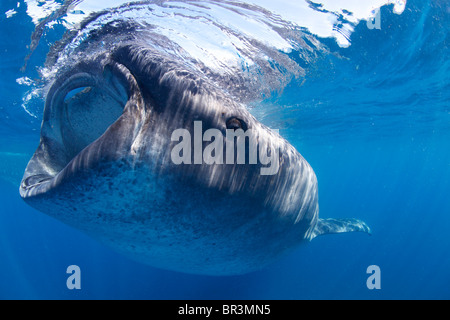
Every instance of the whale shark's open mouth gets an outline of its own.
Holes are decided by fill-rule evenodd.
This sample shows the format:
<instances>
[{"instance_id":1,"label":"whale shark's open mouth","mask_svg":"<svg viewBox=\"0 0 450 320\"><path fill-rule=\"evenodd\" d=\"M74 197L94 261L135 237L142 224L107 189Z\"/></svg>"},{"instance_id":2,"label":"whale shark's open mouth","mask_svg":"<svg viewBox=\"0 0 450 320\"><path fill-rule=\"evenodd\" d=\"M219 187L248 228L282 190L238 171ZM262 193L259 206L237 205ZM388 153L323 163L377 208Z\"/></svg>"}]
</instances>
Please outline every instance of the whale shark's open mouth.
<instances>
[{"instance_id":1,"label":"whale shark's open mouth","mask_svg":"<svg viewBox=\"0 0 450 320\"><path fill-rule=\"evenodd\" d=\"M30 162L30 164L35 163L36 172L26 172L26 178L22 181L23 196L30 196L44 193L56 185L59 175L72 163L82 156L86 157L87 149L101 138L108 130L122 115L130 96L130 75L123 65L111 63L100 70L98 66L86 65L76 67L73 72L69 72L55 81L47 96L46 107L42 128L47 134L41 141L40 150Z\"/></svg>"},{"instance_id":2,"label":"whale shark's open mouth","mask_svg":"<svg viewBox=\"0 0 450 320\"><path fill-rule=\"evenodd\" d=\"M56 107L61 109L61 135L62 141L68 156L73 158L78 154L86 147L103 135L103 134L122 114L128 98L127 92L119 81L112 76L108 84L102 87L97 84L92 85L88 83L84 86L77 86L77 88L71 91L60 101ZM68 90L62 89L64 92Z\"/></svg>"}]
</instances>

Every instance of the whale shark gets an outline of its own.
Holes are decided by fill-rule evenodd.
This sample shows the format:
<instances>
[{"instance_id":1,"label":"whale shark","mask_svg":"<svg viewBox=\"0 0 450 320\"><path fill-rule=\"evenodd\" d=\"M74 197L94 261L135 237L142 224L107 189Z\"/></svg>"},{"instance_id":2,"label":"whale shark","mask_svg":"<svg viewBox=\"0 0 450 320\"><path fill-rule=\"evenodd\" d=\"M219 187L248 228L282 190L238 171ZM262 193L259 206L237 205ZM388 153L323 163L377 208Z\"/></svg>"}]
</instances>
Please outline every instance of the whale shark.
<instances>
[{"instance_id":1,"label":"whale shark","mask_svg":"<svg viewBox=\"0 0 450 320\"><path fill-rule=\"evenodd\" d=\"M263 268L287 253L321 235L351 232L370 233L370 228L359 219L319 219L318 180L311 166L295 148L276 131L259 122L241 97L246 95L246 79L242 72L225 76L217 75L199 61L187 61L166 48L161 50L161 40L149 25L134 25L132 21L117 21L92 28L83 38L68 32L47 57L53 71L45 87L45 100L39 144L26 169L20 188L20 195L30 206L85 233L109 247L135 260L155 267L186 273L220 276L244 274ZM244 161L195 161L196 152L182 156L193 161L173 161L173 154L181 140L172 138L177 129L192 134L188 145L206 148L211 145L213 139L204 139L208 129L224 133L223 137L216 135L214 153L226 154L231 142L224 134L231 131L251 132L251 139L241 135L245 151L250 152L250 142L254 143L259 156L263 154L276 161L276 172L267 175L261 174L268 163ZM98 16L89 18L79 29L86 28L97 20ZM195 136L200 127L200 141ZM239 151L237 143L230 148Z\"/></svg>"}]
</instances>

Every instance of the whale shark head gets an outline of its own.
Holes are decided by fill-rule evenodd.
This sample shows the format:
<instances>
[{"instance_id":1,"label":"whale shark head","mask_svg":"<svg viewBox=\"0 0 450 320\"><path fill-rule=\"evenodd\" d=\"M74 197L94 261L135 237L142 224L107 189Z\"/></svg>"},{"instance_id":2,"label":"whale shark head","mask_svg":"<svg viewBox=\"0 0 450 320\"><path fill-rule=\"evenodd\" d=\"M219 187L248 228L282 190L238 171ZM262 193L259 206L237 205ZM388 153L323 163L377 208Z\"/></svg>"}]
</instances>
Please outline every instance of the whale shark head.
<instances>
[{"instance_id":1,"label":"whale shark head","mask_svg":"<svg viewBox=\"0 0 450 320\"><path fill-rule=\"evenodd\" d=\"M295 149L277 133L257 121L242 104L213 80L158 52L135 45L125 45L111 52L93 56L60 71L47 93L39 146L27 168L20 188L21 196L33 207L85 232L120 251L141 261L160 267L187 272L213 274L235 274L257 269L310 234L318 215L317 182L313 170Z\"/></svg>"}]
</instances>

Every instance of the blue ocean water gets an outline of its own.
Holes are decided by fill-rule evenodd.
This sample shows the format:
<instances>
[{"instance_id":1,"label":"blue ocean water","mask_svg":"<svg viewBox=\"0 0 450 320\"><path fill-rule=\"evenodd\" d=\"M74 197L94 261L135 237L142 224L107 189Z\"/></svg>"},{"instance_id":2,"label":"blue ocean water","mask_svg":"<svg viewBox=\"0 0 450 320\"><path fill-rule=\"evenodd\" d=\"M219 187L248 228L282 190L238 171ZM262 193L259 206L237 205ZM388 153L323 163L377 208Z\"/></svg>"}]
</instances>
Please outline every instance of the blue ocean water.
<instances>
[{"instance_id":1,"label":"blue ocean water","mask_svg":"<svg viewBox=\"0 0 450 320\"><path fill-rule=\"evenodd\" d=\"M42 65L51 44L62 36L64 28L58 25L46 33L32 56L26 73L21 72L34 27L24 2L7 0L0 3L0 14L14 8L17 13L11 19L2 14L0 22L1 59L0 150L0 298L5 299L450 299L450 293L450 115L450 77L449 42L450 8L447 1L408 1L406 9L400 16L392 12L392 5L381 8L382 30L369 30L364 20L359 23L351 36L351 47L339 47L332 38L321 40L331 49L306 67L306 77L291 82L281 93L265 100L262 107L253 111L262 122L273 128L279 128L282 135L295 146L314 168L319 181L321 218L358 217L370 225L374 235L352 234L324 236L304 245L264 270L243 276L225 277L194 276L157 269L134 262L114 252L81 233L27 206L19 197L18 188L24 170L38 143L42 109L23 103L31 89L15 81L26 76L33 80L39 77L36 67ZM71 291L66 288L66 270L69 265L79 265L82 272L82 290ZM381 290L369 290L365 284L369 276L366 271L372 264L381 268Z\"/></svg>"}]
</instances>

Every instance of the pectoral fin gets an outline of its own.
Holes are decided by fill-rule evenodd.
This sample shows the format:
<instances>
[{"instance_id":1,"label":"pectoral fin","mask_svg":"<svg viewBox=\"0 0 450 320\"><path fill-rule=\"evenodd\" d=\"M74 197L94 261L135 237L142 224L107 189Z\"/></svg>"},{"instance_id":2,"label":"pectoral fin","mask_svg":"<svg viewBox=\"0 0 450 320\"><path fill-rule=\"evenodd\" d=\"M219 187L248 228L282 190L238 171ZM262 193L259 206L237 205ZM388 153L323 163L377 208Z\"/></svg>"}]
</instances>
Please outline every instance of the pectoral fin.
<instances>
[{"instance_id":1,"label":"pectoral fin","mask_svg":"<svg viewBox=\"0 0 450 320\"><path fill-rule=\"evenodd\" d=\"M362 232L366 233L371 234L371 231L367 224L362 221L355 219L319 219L315 228L311 235L310 240L322 235L329 234L334 234L354 232Z\"/></svg>"}]
</instances>

